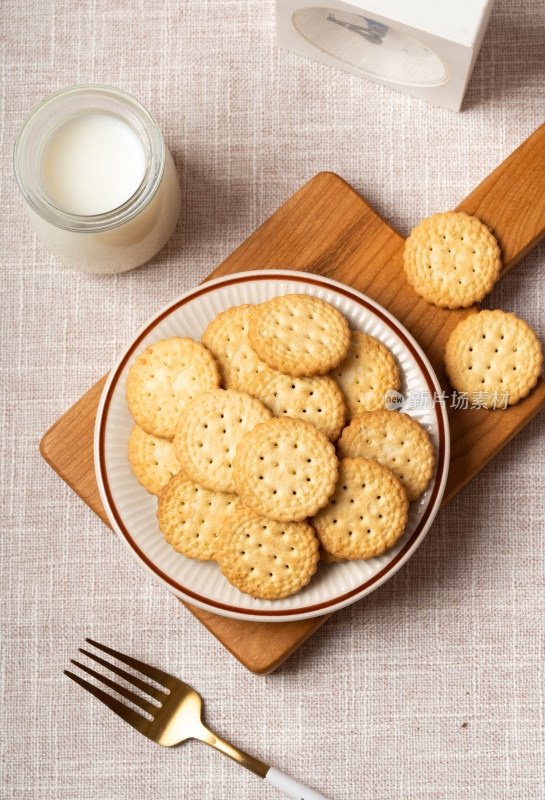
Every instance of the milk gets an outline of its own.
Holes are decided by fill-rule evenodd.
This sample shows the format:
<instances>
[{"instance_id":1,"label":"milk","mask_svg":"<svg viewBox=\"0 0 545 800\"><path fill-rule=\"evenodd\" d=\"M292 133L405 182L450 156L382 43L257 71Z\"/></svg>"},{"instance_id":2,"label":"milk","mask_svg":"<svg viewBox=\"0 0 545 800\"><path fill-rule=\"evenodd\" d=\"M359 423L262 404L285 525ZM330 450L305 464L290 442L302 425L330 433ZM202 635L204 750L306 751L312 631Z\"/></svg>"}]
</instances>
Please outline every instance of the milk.
<instances>
[{"instance_id":1,"label":"milk","mask_svg":"<svg viewBox=\"0 0 545 800\"><path fill-rule=\"evenodd\" d=\"M114 116L94 113L75 116L52 133L45 145L41 161L42 177L47 194L54 204L64 211L76 215L93 215L105 213L123 204L136 192L144 177L146 166L146 159L142 143L132 128L122 120Z\"/></svg>"},{"instance_id":2,"label":"milk","mask_svg":"<svg viewBox=\"0 0 545 800\"><path fill-rule=\"evenodd\" d=\"M174 163L154 119L138 101L117 89L100 86L82 86L64 90L48 98L29 115L22 128L15 146L15 166L18 182L27 202L27 211L38 236L53 254L66 263L83 271L106 274L126 271L147 262L164 246L175 228L180 208L180 187Z\"/></svg>"},{"instance_id":3,"label":"milk","mask_svg":"<svg viewBox=\"0 0 545 800\"><path fill-rule=\"evenodd\" d=\"M36 233L49 250L61 261L84 272L100 274L113 274L127 271L145 263L155 255L168 241L177 223L180 206L180 191L177 173L170 153L165 147L165 161L163 177L155 194L147 206L136 216L126 223L105 231L96 233L89 231L75 232L49 223L31 208L27 210Z\"/></svg>"}]
</instances>

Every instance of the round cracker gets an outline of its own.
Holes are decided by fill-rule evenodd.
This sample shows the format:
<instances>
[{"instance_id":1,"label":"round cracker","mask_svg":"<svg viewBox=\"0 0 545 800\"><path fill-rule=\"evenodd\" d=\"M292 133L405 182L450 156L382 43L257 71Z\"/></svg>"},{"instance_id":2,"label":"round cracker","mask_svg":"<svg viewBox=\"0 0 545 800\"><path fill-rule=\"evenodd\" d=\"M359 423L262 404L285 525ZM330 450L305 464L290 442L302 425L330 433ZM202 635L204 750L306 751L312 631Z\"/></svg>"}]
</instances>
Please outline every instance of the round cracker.
<instances>
[{"instance_id":1,"label":"round cracker","mask_svg":"<svg viewBox=\"0 0 545 800\"><path fill-rule=\"evenodd\" d=\"M248 509L243 509L234 513L219 530L216 557L221 570L229 582L241 591L255 598L270 599L280 599L298 592L309 582L317 567L318 559L318 542L313 529L307 522L278 522L258 516Z\"/></svg>"},{"instance_id":2,"label":"round cracker","mask_svg":"<svg viewBox=\"0 0 545 800\"><path fill-rule=\"evenodd\" d=\"M348 324L343 315L329 303L305 294L293 294L275 297L253 308L250 318L248 333L250 343L259 358L269 366L286 374L297 376L309 376L326 373L344 358L348 349L350 338Z\"/></svg>"},{"instance_id":3,"label":"round cracker","mask_svg":"<svg viewBox=\"0 0 545 800\"><path fill-rule=\"evenodd\" d=\"M190 479L204 487L216 491L235 492L232 463L238 444L256 424L263 422L271 417L271 412L257 399L248 394L231 390L216 389L212 392L205 393L192 402L187 404L177 426L174 441L175 451L183 470Z\"/></svg>"},{"instance_id":4,"label":"round cracker","mask_svg":"<svg viewBox=\"0 0 545 800\"><path fill-rule=\"evenodd\" d=\"M301 419L314 425L331 441L337 441L345 421L345 408L342 393L334 380L326 376L300 377L289 376L270 368L266 367L248 379L246 389L250 394L258 398L277 417L287 416Z\"/></svg>"},{"instance_id":5,"label":"round cracker","mask_svg":"<svg viewBox=\"0 0 545 800\"><path fill-rule=\"evenodd\" d=\"M475 405L495 408L514 404L527 395L536 384L541 371L542 359L541 345L534 332L525 322L509 312L483 310L462 320L451 333L445 348L445 368L451 384L456 391L467 393L470 401Z\"/></svg>"},{"instance_id":6,"label":"round cracker","mask_svg":"<svg viewBox=\"0 0 545 800\"><path fill-rule=\"evenodd\" d=\"M253 306L247 304L236 307L232 307L221 313L209 324L201 337L202 341L214 356L219 366L222 378L223 388L247 391L248 380L267 367L259 358L251 346L248 336L248 332L250 316Z\"/></svg>"},{"instance_id":7,"label":"round cracker","mask_svg":"<svg viewBox=\"0 0 545 800\"><path fill-rule=\"evenodd\" d=\"M166 540L176 551L199 561L214 560L216 556L217 535L220 527L228 521L236 510L242 507L242 502L236 495L227 493L210 491L194 483L181 472L169 480L158 496L157 516L159 527Z\"/></svg>"},{"instance_id":8,"label":"round cracker","mask_svg":"<svg viewBox=\"0 0 545 800\"><path fill-rule=\"evenodd\" d=\"M128 373L126 391L129 410L137 424L147 432L153 435L173 439L177 422L185 405L196 397L219 386L220 382L220 375L218 367L212 355L205 346L188 338L173 337L161 340L149 346L137 356Z\"/></svg>"},{"instance_id":9,"label":"round cracker","mask_svg":"<svg viewBox=\"0 0 545 800\"><path fill-rule=\"evenodd\" d=\"M450 212L436 214L424 220L414 228L406 242L404 252L404 264L407 280L426 301L440 307L456 308L469 306L480 300L491 290L498 279L501 266L500 247L487 225L475 217L462 212Z\"/></svg>"},{"instance_id":10,"label":"round cracker","mask_svg":"<svg viewBox=\"0 0 545 800\"><path fill-rule=\"evenodd\" d=\"M385 407L385 397L388 390L397 391L400 385L399 371L393 355L383 344L373 337L358 331L351 331L350 346L347 356L330 374L336 381L343 393L348 419L359 416L363 412Z\"/></svg>"},{"instance_id":11,"label":"round cracker","mask_svg":"<svg viewBox=\"0 0 545 800\"><path fill-rule=\"evenodd\" d=\"M301 420L285 417L271 419L257 426L245 436L238 446L233 464L233 470L236 490L247 506L265 517L280 521L299 521L313 514L326 503L334 490L337 476L338 464L334 448L325 436L312 425Z\"/></svg>"},{"instance_id":12,"label":"round cracker","mask_svg":"<svg viewBox=\"0 0 545 800\"><path fill-rule=\"evenodd\" d=\"M132 471L138 481L149 493L157 495L172 476L178 473L181 465L176 457L172 440L154 436L146 432L136 424L132 429L128 444L128 457Z\"/></svg>"},{"instance_id":13,"label":"round cracker","mask_svg":"<svg viewBox=\"0 0 545 800\"><path fill-rule=\"evenodd\" d=\"M345 428L337 445L339 458L358 457L375 460L392 470L402 483L410 502L415 501L426 488L433 474L434 460L433 447L428 434L417 420L402 412L384 409L364 413L352 420L349 426Z\"/></svg>"},{"instance_id":14,"label":"round cracker","mask_svg":"<svg viewBox=\"0 0 545 800\"><path fill-rule=\"evenodd\" d=\"M408 516L408 502L405 491L397 477L386 467L373 460L358 458L345 458L340 461L337 487L327 506L319 511L311 520L323 548L334 556L351 560L366 559L379 555L394 545L403 532Z\"/></svg>"}]
</instances>

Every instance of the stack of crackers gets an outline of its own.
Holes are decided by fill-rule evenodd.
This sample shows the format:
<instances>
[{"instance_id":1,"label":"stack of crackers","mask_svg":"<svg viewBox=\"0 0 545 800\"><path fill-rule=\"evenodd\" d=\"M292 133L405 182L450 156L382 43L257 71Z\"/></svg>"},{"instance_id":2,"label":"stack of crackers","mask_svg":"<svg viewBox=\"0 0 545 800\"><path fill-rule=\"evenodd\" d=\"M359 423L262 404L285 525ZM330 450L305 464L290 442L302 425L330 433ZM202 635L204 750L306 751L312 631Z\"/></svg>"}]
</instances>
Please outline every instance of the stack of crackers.
<instances>
[{"instance_id":1,"label":"stack of crackers","mask_svg":"<svg viewBox=\"0 0 545 800\"><path fill-rule=\"evenodd\" d=\"M129 458L134 475L149 492L158 495L157 521L166 541L186 557L217 561L224 576L241 591L257 598L280 599L299 591L311 580L320 558L327 562L373 558L394 545L404 531L409 505L425 491L433 472L435 454L427 432L411 416L385 408L388 393L400 389L396 359L380 341L350 328L339 310L317 298L302 294L280 296L255 306L243 305L221 312L205 329L201 342L177 338L158 341L138 356L129 371L127 386L128 407L136 423L129 440ZM467 307L479 301L497 282L501 267L500 249L490 229L475 217L454 211L424 219L411 233L403 253L407 282L428 302L447 308ZM538 379L542 362L541 344L526 323L511 314L498 310L469 314L451 333L445 351L445 368L453 388L484 407L495 407L494 398L503 392L508 406L527 395Z\"/></svg>"},{"instance_id":2,"label":"stack of crackers","mask_svg":"<svg viewBox=\"0 0 545 800\"><path fill-rule=\"evenodd\" d=\"M302 294L278 296L262 304L232 307L218 315L204 331L201 342L178 338L160 340L138 355L128 372L127 401L136 424L129 439L129 460L135 476L148 491L158 496L157 519L165 540L186 557L217 562L229 583L255 598L278 599L298 592L311 580L321 557L325 562L372 558L391 548L403 533L410 504L426 489L434 468L433 448L427 433L411 416L385 408L387 392L399 389L399 372L393 355L373 337L349 329L347 320L336 308L318 298Z\"/></svg>"}]
</instances>

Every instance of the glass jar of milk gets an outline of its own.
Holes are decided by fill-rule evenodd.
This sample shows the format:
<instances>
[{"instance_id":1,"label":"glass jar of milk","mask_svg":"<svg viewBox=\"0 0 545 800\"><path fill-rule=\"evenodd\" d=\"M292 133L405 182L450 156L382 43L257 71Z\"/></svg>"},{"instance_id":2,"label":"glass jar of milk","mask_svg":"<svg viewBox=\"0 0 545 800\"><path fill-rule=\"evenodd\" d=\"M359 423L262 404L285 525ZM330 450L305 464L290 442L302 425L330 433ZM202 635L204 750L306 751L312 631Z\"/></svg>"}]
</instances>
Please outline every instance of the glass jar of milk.
<instances>
[{"instance_id":1,"label":"glass jar of milk","mask_svg":"<svg viewBox=\"0 0 545 800\"><path fill-rule=\"evenodd\" d=\"M60 260L85 272L109 274L127 271L146 262L162 248L174 230L180 211L180 187L174 164L155 120L139 102L125 92L105 86L86 85L69 88L53 94L32 111L24 123L16 141L14 159L16 176L32 223L40 239Z\"/></svg>"}]
</instances>

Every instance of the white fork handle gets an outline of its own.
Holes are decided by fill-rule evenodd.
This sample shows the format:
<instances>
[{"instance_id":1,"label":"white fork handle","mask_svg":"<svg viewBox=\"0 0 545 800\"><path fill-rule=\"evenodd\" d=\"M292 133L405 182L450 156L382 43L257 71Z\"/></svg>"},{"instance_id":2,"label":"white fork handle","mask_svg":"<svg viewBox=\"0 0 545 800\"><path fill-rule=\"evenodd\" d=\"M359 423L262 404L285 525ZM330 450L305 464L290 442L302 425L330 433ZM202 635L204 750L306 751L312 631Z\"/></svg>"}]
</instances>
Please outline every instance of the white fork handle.
<instances>
[{"instance_id":1,"label":"white fork handle","mask_svg":"<svg viewBox=\"0 0 545 800\"><path fill-rule=\"evenodd\" d=\"M288 796L297 800L328 800L324 796L286 775L275 768L271 767L265 775L265 781L282 791Z\"/></svg>"}]
</instances>

